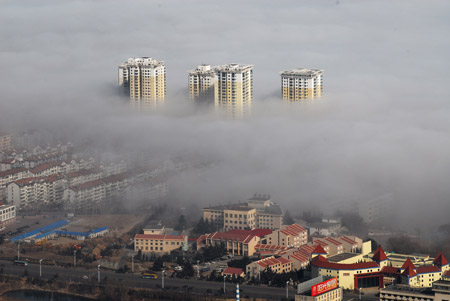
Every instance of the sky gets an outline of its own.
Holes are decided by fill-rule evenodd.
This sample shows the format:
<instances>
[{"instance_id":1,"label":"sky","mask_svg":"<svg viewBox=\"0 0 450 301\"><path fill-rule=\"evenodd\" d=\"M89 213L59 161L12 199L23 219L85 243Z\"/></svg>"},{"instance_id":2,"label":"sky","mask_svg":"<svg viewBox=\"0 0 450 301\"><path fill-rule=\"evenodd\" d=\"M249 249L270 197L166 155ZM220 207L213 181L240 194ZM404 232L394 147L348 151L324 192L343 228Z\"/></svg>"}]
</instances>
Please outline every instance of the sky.
<instances>
[{"instance_id":1,"label":"sky","mask_svg":"<svg viewBox=\"0 0 450 301\"><path fill-rule=\"evenodd\" d=\"M396 225L407 230L418 218L430 228L448 222L450 187L450 107L447 87L450 79L448 54L450 50L450 3L446 1L193 1L3 1L0 5L0 128L12 131L29 128L42 128L78 141L89 141L104 151L114 152L117 148L152 154L184 154L212 160L213 164L198 174L183 174L174 179L173 198L182 203L213 204L242 201L256 193L269 194L285 208L297 212L313 208L327 208L330 204L351 199L363 202L387 193L391 195ZM254 99L251 118L232 121L197 112L187 98L187 72L202 63L214 65L237 63L254 65ZM117 95L117 66L128 58L146 56L165 61L167 73L167 100L165 110L148 114L134 114ZM300 67L324 70L324 96L318 101L288 104L280 100L280 71Z\"/></svg>"}]
</instances>

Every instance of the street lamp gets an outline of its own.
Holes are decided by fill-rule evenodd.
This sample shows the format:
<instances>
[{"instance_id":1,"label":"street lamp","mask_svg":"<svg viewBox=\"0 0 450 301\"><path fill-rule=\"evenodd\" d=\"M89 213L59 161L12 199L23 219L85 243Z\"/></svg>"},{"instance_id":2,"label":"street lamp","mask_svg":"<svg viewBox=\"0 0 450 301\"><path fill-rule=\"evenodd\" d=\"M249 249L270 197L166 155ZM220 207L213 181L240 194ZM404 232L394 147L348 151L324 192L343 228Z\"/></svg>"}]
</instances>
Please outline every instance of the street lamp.
<instances>
[{"instance_id":1,"label":"street lamp","mask_svg":"<svg viewBox=\"0 0 450 301\"><path fill-rule=\"evenodd\" d=\"M101 265L98 265L98 283L100 283L100 269Z\"/></svg>"},{"instance_id":2,"label":"street lamp","mask_svg":"<svg viewBox=\"0 0 450 301\"><path fill-rule=\"evenodd\" d=\"M288 299L288 289L289 281L287 281L286 284L286 299Z\"/></svg>"},{"instance_id":3,"label":"street lamp","mask_svg":"<svg viewBox=\"0 0 450 301\"><path fill-rule=\"evenodd\" d=\"M134 257L135 255L133 251L132 256L132 273L134 273Z\"/></svg>"},{"instance_id":4,"label":"street lamp","mask_svg":"<svg viewBox=\"0 0 450 301\"><path fill-rule=\"evenodd\" d=\"M42 276L42 263L43 259L41 259L39 260L40 274L39 272L41 278Z\"/></svg>"},{"instance_id":5,"label":"street lamp","mask_svg":"<svg viewBox=\"0 0 450 301\"><path fill-rule=\"evenodd\" d=\"M162 270L162 289L164 289L164 276L165 270Z\"/></svg>"},{"instance_id":6,"label":"street lamp","mask_svg":"<svg viewBox=\"0 0 450 301\"><path fill-rule=\"evenodd\" d=\"M226 292L226 282L225 282L227 275L224 275L223 281L224 280L223 285L224 295Z\"/></svg>"},{"instance_id":7,"label":"street lamp","mask_svg":"<svg viewBox=\"0 0 450 301\"><path fill-rule=\"evenodd\" d=\"M18 244L17 255L17 260L20 260L20 241L18 241L18 242L17 246Z\"/></svg>"},{"instance_id":8,"label":"street lamp","mask_svg":"<svg viewBox=\"0 0 450 301\"><path fill-rule=\"evenodd\" d=\"M78 250L74 250L74 268L76 268L76 251Z\"/></svg>"},{"instance_id":9,"label":"street lamp","mask_svg":"<svg viewBox=\"0 0 450 301\"><path fill-rule=\"evenodd\" d=\"M199 271L199 260L197 260L197 278L200 278Z\"/></svg>"}]
</instances>

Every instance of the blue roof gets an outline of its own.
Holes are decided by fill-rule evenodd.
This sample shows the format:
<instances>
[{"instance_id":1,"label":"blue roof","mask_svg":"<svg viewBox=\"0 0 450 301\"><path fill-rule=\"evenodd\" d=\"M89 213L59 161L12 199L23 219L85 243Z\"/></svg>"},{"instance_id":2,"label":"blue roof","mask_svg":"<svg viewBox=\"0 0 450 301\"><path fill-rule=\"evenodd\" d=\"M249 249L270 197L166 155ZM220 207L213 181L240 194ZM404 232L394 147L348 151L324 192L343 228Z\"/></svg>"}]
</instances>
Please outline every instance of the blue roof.
<instances>
[{"instance_id":1,"label":"blue roof","mask_svg":"<svg viewBox=\"0 0 450 301\"><path fill-rule=\"evenodd\" d=\"M80 232L64 231L57 231L57 234L61 235L72 236L89 236L89 233L87 232Z\"/></svg>"},{"instance_id":2,"label":"blue roof","mask_svg":"<svg viewBox=\"0 0 450 301\"><path fill-rule=\"evenodd\" d=\"M47 232L39 235L34 238L37 239L38 239L46 237L58 231L54 230L53 231Z\"/></svg>"},{"instance_id":3,"label":"blue roof","mask_svg":"<svg viewBox=\"0 0 450 301\"><path fill-rule=\"evenodd\" d=\"M62 227L70 223L66 220L61 220L59 221L54 223L37 229L15 237L10 239L11 242L15 242L29 237L34 236L40 233L46 233L58 228Z\"/></svg>"},{"instance_id":4,"label":"blue roof","mask_svg":"<svg viewBox=\"0 0 450 301\"><path fill-rule=\"evenodd\" d=\"M98 228L90 232L93 234L101 232L105 230L108 230L108 227L100 227L102 228Z\"/></svg>"}]
</instances>

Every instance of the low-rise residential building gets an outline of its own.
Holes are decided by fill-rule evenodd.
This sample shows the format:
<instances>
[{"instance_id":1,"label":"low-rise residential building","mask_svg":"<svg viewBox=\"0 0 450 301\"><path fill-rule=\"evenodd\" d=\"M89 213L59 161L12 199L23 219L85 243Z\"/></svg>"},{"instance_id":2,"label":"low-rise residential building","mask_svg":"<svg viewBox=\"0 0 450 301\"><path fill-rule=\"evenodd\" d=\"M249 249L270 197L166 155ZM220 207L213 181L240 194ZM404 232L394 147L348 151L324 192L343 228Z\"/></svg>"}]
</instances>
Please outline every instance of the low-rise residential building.
<instances>
[{"instance_id":1,"label":"low-rise residential building","mask_svg":"<svg viewBox=\"0 0 450 301\"><path fill-rule=\"evenodd\" d=\"M343 243L331 237L326 237L324 238L314 238L313 241L314 244L320 244L322 247L327 248L328 255L332 256L333 255L339 254L344 252L344 248Z\"/></svg>"},{"instance_id":2,"label":"low-rise residential building","mask_svg":"<svg viewBox=\"0 0 450 301\"><path fill-rule=\"evenodd\" d=\"M289 247L298 248L302 246L307 244L308 240L307 230L296 224L292 224L294 225L285 226L278 230L273 231L271 234L265 236L268 245L276 245L284 247Z\"/></svg>"},{"instance_id":3,"label":"low-rise residential building","mask_svg":"<svg viewBox=\"0 0 450 301\"><path fill-rule=\"evenodd\" d=\"M16 210L14 205L0 205L0 229L10 224L15 222L16 218Z\"/></svg>"},{"instance_id":4,"label":"low-rise residential building","mask_svg":"<svg viewBox=\"0 0 450 301\"><path fill-rule=\"evenodd\" d=\"M188 237L183 235L170 235L148 234L136 234L134 241L134 249L136 252L141 251L142 253L146 253L167 254L174 250L178 249L182 247L184 243L187 243Z\"/></svg>"},{"instance_id":5,"label":"low-rise residential building","mask_svg":"<svg viewBox=\"0 0 450 301\"><path fill-rule=\"evenodd\" d=\"M283 213L279 205L272 202L270 196L262 195L256 195L244 203L216 206L205 208L203 208L203 218L217 227L225 230L238 229L250 229L250 230L259 228L276 229L282 228Z\"/></svg>"},{"instance_id":6,"label":"low-rise residential building","mask_svg":"<svg viewBox=\"0 0 450 301\"><path fill-rule=\"evenodd\" d=\"M0 172L0 200L4 198L6 198L7 193L6 188L8 184L14 181L25 178L30 176L30 175L29 171L25 168L21 167L22 168L16 168Z\"/></svg>"},{"instance_id":7,"label":"low-rise residential building","mask_svg":"<svg viewBox=\"0 0 450 301\"><path fill-rule=\"evenodd\" d=\"M227 252L234 255L251 256L255 253L255 249L256 245L260 242L260 238L266 234L271 231L267 229L245 230L241 230L235 229L225 232L216 232L212 234L208 234L202 235L198 238L197 243L197 250L203 247L217 246L222 245L226 248Z\"/></svg>"},{"instance_id":8,"label":"low-rise residential building","mask_svg":"<svg viewBox=\"0 0 450 301\"><path fill-rule=\"evenodd\" d=\"M223 277L224 276L232 278L236 278L240 277L244 278L245 277L245 273L243 269L239 268L228 267L221 273Z\"/></svg>"},{"instance_id":9,"label":"low-rise residential building","mask_svg":"<svg viewBox=\"0 0 450 301\"><path fill-rule=\"evenodd\" d=\"M260 272L267 271L269 269L275 273L279 274L283 273L287 273L293 270L293 265L292 261L283 257L276 258L272 256L251 263L246 266L246 271L247 275L251 278L256 278Z\"/></svg>"}]
</instances>

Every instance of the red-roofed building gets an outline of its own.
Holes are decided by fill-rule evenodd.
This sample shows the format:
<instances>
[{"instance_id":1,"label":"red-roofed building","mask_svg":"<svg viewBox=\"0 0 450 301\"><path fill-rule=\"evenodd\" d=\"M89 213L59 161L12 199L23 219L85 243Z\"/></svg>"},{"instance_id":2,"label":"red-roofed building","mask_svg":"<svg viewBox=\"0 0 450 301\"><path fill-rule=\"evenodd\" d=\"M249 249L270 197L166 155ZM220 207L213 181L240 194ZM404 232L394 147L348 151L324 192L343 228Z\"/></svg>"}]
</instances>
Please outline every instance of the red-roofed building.
<instances>
[{"instance_id":1,"label":"red-roofed building","mask_svg":"<svg viewBox=\"0 0 450 301\"><path fill-rule=\"evenodd\" d=\"M339 237L334 238L339 241L343 244L343 248L344 252L348 252L355 253L358 249L362 248L362 240L356 237L346 236L343 236Z\"/></svg>"},{"instance_id":2,"label":"red-roofed building","mask_svg":"<svg viewBox=\"0 0 450 301\"><path fill-rule=\"evenodd\" d=\"M381 246L378 246L378 247L374 253L373 257L372 259L378 263L381 267L386 266L388 262L388 259L384 251Z\"/></svg>"},{"instance_id":3,"label":"red-roofed building","mask_svg":"<svg viewBox=\"0 0 450 301\"><path fill-rule=\"evenodd\" d=\"M226 277L236 278L240 277L244 278L245 277L245 273L243 269L239 268L228 267L222 272L222 276L228 276Z\"/></svg>"},{"instance_id":4,"label":"red-roofed building","mask_svg":"<svg viewBox=\"0 0 450 301\"><path fill-rule=\"evenodd\" d=\"M307 230L297 224L292 224L284 227L278 230L273 231L271 234L265 236L267 244L272 245L278 245L278 246L298 248L303 245L307 244L308 239Z\"/></svg>"},{"instance_id":5,"label":"red-roofed building","mask_svg":"<svg viewBox=\"0 0 450 301\"><path fill-rule=\"evenodd\" d=\"M246 266L246 270L247 274L250 278L253 277L257 277L260 272L270 269L274 272L279 274L284 273L290 272L293 267L293 262L290 260L283 257L276 258L272 256L251 263Z\"/></svg>"},{"instance_id":6,"label":"red-roofed building","mask_svg":"<svg viewBox=\"0 0 450 301\"><path fill-rule=\"evenodd\" d=\"M145 234L136 234L134 239L135 251L138 252L139 250L143 253L153 253L161 255L162 254L167 254L174 250L181 248L183 246L183 242L187 244L188 238L187 236L179 235L171 235Z\"/></svg>"},{"instance_id":7,"label":"red-roofed building","mask_svg":"<svg viewBox=\"0 0 450 301\"><path fill-rule=\"evenodd\" d=\"M380 271L380 266L375 262L364 262L349 264L347 264L328 262L324 256L318 256L313 259L311 263L312 269L312 277L324 276L331 277L338 277L339 286L345 289L350 289L352 290L359 287L375 286L383 287L383 277Z\"/></svg>"},{"instance_id":8,"label":"red-roofed building","mask_svg":"<svg viewBox=\"0 0 450 301\"><path fill-rule=\"evenodd\" d=\"M328 253L323 247L321 244L317 244L317 247L316 245L311 253L312 257L314 257L316 255L321 255L325 257L329 254Z\"/></svg>"},{"instance_id":9,"label":"red-roofed building","mask_svg":"<svg viewBox=\"0 0 450 301\"><path fill-rule=\"evenodd\" d=\"M442 253L443 252L439 252L439 253L435 258L433 261L434 264L440 267L442 271L445 271L450 270L450 266L448 261Z\"/></svg>"},{"instance_id":10,"label":"red-roofed building","mask_svg":"<svg viewBox=\"0 0 450 301\"><path fill-rule=\"evenodd\" d=\"M7 196L6 195L6 188L8 184L14 181L25 178L30 176L30 175L29 171L25 168L21 167L19 168L15 168L0 172L0 199L2 199Z\"/></svg>"},{"instance_id":11,"label":"red-roofed building","mask_svg":"<svg viewBox=\"0 0 450 301\"><path fill-rule=\"evenodd\" d=\"M249 230L234 229L226 232L217 232L210 234L201 235L197 241L197 250L203 247L208 247L213 246L224 245L228 253L235 255L252 256L255 252L255 247L260 241L260 237L251 233L253 232Z\"/></svg>"}]
</instances>

